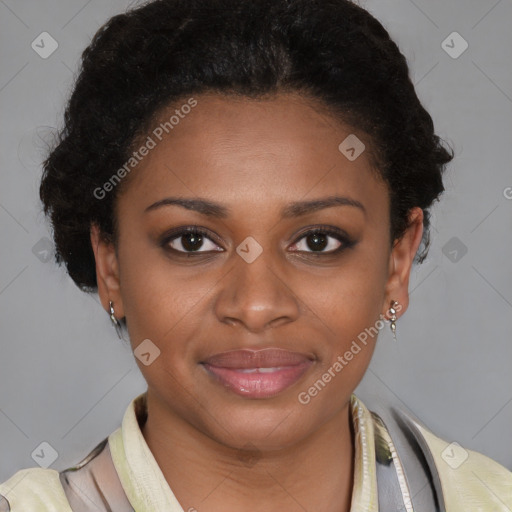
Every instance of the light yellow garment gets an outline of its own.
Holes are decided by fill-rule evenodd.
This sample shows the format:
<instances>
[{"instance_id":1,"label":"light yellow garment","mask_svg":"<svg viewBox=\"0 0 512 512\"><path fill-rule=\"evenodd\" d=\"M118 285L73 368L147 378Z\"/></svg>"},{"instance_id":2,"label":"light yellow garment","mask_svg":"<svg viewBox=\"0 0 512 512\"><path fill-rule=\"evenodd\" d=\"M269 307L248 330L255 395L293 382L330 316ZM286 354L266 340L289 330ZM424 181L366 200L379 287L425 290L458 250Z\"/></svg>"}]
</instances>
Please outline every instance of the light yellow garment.
<instances>
[{"instance_id":1,"label":"light yellow garment","mask_svg":"<svg viewBox=\"0 0 512 512\"><path fill-rule=\"evenodd\" d=\"M469 457L459 468L453 469L443 460L442 453L449 444L424 428L419 426L440 475L447 512L477 511L482 512L512 512L512 473L502 466L484 455L468 450ZM128 498L136 512L184 512L166 481L141 432L135 412L143 407L145 394L143 393L133 400L125 412L121 427L109 436L109 443L113 461ZM72 512L62 489L57 471L53 469L31 468L19 471L0 486L0 493L9 500L12 512ZM351 413L355 435L355 470L351 512L378 512L378 501L375 463L374 420L366 407L356 396L352 394Z\"/></svg>"}]
</instances>

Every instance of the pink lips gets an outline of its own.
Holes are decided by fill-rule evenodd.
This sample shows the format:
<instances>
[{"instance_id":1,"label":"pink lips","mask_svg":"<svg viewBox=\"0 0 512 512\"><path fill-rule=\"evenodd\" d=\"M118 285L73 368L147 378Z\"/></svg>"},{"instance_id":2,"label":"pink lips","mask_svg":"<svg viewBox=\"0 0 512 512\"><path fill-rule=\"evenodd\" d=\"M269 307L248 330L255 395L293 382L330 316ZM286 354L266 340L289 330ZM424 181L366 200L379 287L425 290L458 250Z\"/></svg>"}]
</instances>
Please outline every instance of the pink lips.
<instances>
[{"instance_id":1,"label":"pink lips","mask_svg":"<svg viewBox=\"0 0 512 512\"><path fill-rule=\"evenodd\" d=\"M259 350L239 350L220 353L209 358L202 363L206 370L225 386L237 394L249 398L268 398L281 392L299 380L299 379L313 363L314 358L312 356L275 348L268 348Z\"/></svg>"}]
</instances>

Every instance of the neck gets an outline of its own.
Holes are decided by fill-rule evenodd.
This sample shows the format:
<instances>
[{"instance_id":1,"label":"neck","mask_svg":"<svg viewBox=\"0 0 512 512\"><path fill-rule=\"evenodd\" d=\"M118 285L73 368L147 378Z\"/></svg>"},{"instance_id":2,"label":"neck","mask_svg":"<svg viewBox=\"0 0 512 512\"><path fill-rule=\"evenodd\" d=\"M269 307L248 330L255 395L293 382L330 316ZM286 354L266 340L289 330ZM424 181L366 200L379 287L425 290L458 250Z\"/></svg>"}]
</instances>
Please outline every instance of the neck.
<instances>
[{"instance_id":1,"label":"neck","mask_svg":"<svg viewBox=\"0 0 512 512\"><path fill-rule=\"evenodd\" d=\"M278 450L264 451L242 451L219 443L176 415L148 390L148 418L142 429L143 435L173 493L185 511L222 512L249 510L254 512L295 511L314 510L318 512L349 512L352 492L355 454L349 402L315 432L295 445Z\"/></svg>"}]
</instances>

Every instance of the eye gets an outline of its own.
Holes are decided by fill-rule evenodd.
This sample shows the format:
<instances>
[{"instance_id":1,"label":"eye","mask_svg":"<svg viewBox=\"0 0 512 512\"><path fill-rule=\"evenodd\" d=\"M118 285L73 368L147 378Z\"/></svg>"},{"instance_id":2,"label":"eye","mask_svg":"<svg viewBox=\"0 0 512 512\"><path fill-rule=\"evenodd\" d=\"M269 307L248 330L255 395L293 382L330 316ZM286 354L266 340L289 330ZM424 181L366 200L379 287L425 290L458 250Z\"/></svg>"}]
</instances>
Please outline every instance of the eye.
<instances>
[{"instance_id":1,"label":"eye","mask_svg":"<svg viewBox=\"0 0 512 512\"><path fill-rule=\"evenodd\" d=\"M300 252L326 254L332 254L340 252L346 248L353 246L355 244L344 231L331 227L322 227L320 226L303 234L294 245L295 249L291 251Z\"/></svg>"},{"instance_id":2,"label":"eye","mask_svg":"<svg viewBox=\"0 0 512 512\"><path fill-rule=\"evenodd\" d=\"M353 246L355 243L343 230L329 226L329 227L318 226L306 232L296 241L292 247L292 252L299 252L320 255L331 255L339 253L345 249ZM192 226L172 231L163 237L161 244L165 249L179 254L186 255L215 252L221 252L224 250L211 238L216 238L206 230L195 226Z\"/></svg>"},{"instance_id":3,"label":"eye","mask_svg":"<svg viewBox=\"0 0 512 512\"><path fill-rule=\"evenodd\" d=\"M214 251L218 252L223 250L209 237L207 232L201 229L193 227L189 227L173 233L173 236L167 236L163 242L163 245L169 247L176 252L188 254L193 253L201 253Z\"/></svg>"}]
</instances>

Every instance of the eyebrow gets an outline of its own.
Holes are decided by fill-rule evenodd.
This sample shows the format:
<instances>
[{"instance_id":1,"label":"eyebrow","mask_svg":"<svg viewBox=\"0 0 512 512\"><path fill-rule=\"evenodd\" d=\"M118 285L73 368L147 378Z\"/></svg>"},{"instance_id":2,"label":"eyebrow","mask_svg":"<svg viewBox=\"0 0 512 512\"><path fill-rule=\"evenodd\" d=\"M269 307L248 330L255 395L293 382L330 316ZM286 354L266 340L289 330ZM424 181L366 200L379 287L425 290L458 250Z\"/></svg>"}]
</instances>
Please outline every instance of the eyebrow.
<instances>
[{"instance_id":1,"label":"eyebrow","mask_svg":"<svg viewBox=\"0 0 512 512\"><path fill-rule=\"evenodd\" d=\"M343 196L327 196L329 197L315 199L307 201L299 201L290 203L283 208L280 215L285 218L297 217L323 209L338 206L349 206L357 208L366 213L366 210L362 203L354 199ZM229 217L230 213L230 209L223 205L212 201L198 198L167 197L152 204L145 209L145 213L166 206L176 205L194 211L206 216L225 219Z\"/></svg>"}]
</instances>

